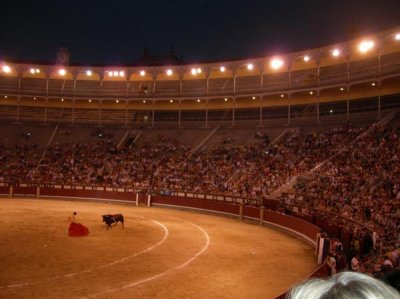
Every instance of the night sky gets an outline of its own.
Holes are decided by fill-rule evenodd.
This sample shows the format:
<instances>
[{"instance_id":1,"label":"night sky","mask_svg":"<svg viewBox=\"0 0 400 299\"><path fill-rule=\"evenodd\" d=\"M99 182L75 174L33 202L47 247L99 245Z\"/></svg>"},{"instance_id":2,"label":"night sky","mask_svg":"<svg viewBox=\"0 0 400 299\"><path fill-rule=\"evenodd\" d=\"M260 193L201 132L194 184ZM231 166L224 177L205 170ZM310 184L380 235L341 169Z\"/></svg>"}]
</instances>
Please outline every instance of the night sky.
<instances>
[{"instance_id":1,"label":"night sky","mask_svg":"<svg viewBox=\"0 0 400 299\"><path fill-rule=\"evenodd\" d=\"M146 45L152 55L166 55L173 45L178 55L183 54L184 62L199 62L234 59L269 55L322 46L391 28L400 25L400 0L265 0L261 1L241 0L177 0L109 1L39 0L33 1L1 0L0 35L0 60L12 61L55 62L57 49L65 45L71 53L71 64L105 65L118 64L132 65L141 58L143 49Z\"/></svg>"}]
</instances>

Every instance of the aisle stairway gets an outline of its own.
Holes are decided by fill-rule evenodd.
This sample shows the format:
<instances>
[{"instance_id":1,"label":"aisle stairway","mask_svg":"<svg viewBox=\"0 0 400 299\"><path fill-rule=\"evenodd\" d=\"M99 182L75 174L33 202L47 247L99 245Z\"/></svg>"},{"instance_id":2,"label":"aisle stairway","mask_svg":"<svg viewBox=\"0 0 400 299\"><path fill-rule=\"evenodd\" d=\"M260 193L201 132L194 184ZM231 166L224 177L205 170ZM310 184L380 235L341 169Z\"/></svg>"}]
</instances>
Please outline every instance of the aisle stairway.
<instances>
[{"instance_id":1,"label":"aisle stairway","mask_svg":"<svg viewBox=\"0 0 400 299\"><path fill-rule=\"evenodd\" d=\"M340 153L346 149L346 147L344 147L335 154L329 157L323 161L307 172L299 174L290 179L290 181L281 186L272 193L270 194L269 199L278 199L285 193L289 193L293 192L294 187L298 180L301 179L307 181L313 180L315 177L316 171L322 167L327 163L334 158ZM375 125L383 126L389 123L395 116L397 112L391 112L383 118L371 126L365 131L356 138L353 142L361 138L370 133L373 129Z\"/></svg>"}]
</instances>

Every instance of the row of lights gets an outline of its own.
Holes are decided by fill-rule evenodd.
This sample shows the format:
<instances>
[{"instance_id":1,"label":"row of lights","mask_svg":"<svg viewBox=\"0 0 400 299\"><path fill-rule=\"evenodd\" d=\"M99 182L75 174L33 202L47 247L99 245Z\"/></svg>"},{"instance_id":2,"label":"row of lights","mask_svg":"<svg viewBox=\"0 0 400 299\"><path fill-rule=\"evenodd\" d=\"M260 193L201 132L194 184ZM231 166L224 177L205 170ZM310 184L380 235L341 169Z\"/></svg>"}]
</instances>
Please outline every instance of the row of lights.
<instances>
[{"instance_id":1,"label":"row of lights","mask_svg":"<svg viewBox=\"0 0 400 299\"><path fill-rule=\"evenodd\" d=\"M375 42L372 40L364 40L358 44L358 48L359 52L364 53L362 54L366 53L375 47ZM283 59L277 58L273 58L270 63L270 66L274 69L278 69L282 67L284 63ZM341 50L337 48L330 50L332 56L335 57L339 57L341 54ZM305 55L301 57L303 57L303 61L306 62L310 61L310 59L311 59L309 55ZM394 37L395 41L400 41L400 33L397 33Z\"/></svg>"},{"instance_id":2,"label":"row of lights","mask_svg":"<svg viewBox=\"0 0 400 299\"><path fill-rule=\"evenodd\" d=\"M358 49L361 53L365 53L369 51L376 46L374 40L366 40L359 43ZM280 69L284 65L284 61L279 58L273 58L270 62L270 66L274 69ZM110 77L124 77L126 73L122 70L110 70L105 73ZM202 73L202 68L191 68L191 75L197 75ZM331 51L331 56L337 57L341 55L340 49L336 48ZM3 65L1 70L5 73L11 73L11 67L7 65ZM40 69L36 68L30 68L30 74L40 74ZM67 73L65 69L59 69L58 74L64 77ZM173 69L168 69L165 71L167 76L173 76ZM308 62L311 59L309 55L304 55L303 58L304 62ZM245 65L250 71L254 69L254 65L250 63ZM395 41L400 41L400 33L396 33L394 37ZM88 70L85 72L88 77L92 76L92 70ZM140 76L145 76L146 74L145 70L140 70L139 73ZM225 72L226 68L223 66L219 67L220 72Z\"/></svg>"},{"instance_id":3,"label":"row of lights","mask_svg":"<svg viewBox=\"0 0 400 299\"><path fill-rule=\"evenodd\" d=\"M375 84L377 83L374 82L370 83L373 87L377 85ZM340 91L344 91L345 89L344 87L340 87ZM256 100L257 97L256 96L252 96L252 100ZM314 94L314 91L309 91L309 94L312 95ZM280 94L280 97L283 98L285 97L285 94ZM199 103L201 102L201 99L197 99L196 102ZM147 103L147 101L146 100L142 100L142 103ZM60 98L61 102L64 102L64 98ZM224 101L227 102L228 100L228 98L224 98ZM119 99L115 100L116 103L119 103ZM175 101L171 99L169 102L172 103ZM3 97L6 99L9 97L6 95ZM38 99L35 97L32 99L36 101ZM90 103L93 101L90 99L87 101Z\"/></svg>"},{"instance_id":4,"label":"row of lights","mask_svg":"<svg viewBox=\"0 0 400 299\"><path fill-rule=\"evenodd\" d=\"M376 87L376 82L371 82L370 85L374 87L375 85ZM345 89L344 87L340 87L339 89L340 91L344 91ZM309 94L312 95L315 93L313 91L309 91ZM257 98L256 96L252 96L252 100L255 100ZM281 94L280 97L285 97L285 94ZM6 99L9 97L6 95L3 97ZM228 98L224 98L224 101L228 101ZM201 100L199 99L195 100L198 102L201 102ZM115 100L116 103L119 103L119 100ZM61 98L61 101L64 101L64 98ZM146 100L143 100L143 103L146 103ZM35 97L32 99L36 100L37 98ZM93 100L89 99L89 103L90 102ZM173 103L173 100L170 100L171 103Z\"/></svg>"}]
</instances>

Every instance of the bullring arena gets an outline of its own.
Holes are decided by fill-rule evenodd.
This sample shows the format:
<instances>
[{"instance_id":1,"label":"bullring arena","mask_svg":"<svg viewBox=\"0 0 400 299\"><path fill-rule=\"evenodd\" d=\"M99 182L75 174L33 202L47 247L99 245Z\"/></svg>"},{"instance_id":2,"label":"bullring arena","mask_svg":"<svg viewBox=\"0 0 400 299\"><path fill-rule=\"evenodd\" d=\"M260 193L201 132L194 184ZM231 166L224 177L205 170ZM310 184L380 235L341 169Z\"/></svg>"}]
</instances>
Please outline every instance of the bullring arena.
<instances>
[{"instance_id":1,"label":"bullring arena","mask_svg":"<svg viewBox=\"0 0 400 299\"><path fill-rule=\"evenodd\" d=\"M5 298L183 298L272 298L282 293L294 283L311 274L316 265L313 249L303 241L277 230L224 217L157 208L137 207L133 205L95 202L25 199L1 199L1 257L2 263L0 297ZM68 215L78 210L78 220L91 229L88 237L72 238L67 235ZM125 217L125 228L118 225L107 231L101 220L101 215L120 211Z\"/></svg>"},{"instance_id":2,"label":"bullring arena","mask_svg":"<svg viewBox=\"0 0 400 299\"><path fill-rule=\"evenodd\" d=\"M55 65L1 61L0 66L0 247L0 298L283 298L292 286L309 277L329 275L323 259L330 250L343 262L336 271L348 270L352 259L359 253L361 266L357 270L381 279L388 263L384 256L398 256L400 220L400 28L394 28L373 35L337 44L276 56L208 63L148 66L73 66L66 60ZM78 221L90 229L88 237L68 237L68 218L76 210ZM126 220L124 229L118 224L107 231L101 215L122 213ZM392 259L392 268L400 269L400 259Z\"/></svg>"}]
</instances>

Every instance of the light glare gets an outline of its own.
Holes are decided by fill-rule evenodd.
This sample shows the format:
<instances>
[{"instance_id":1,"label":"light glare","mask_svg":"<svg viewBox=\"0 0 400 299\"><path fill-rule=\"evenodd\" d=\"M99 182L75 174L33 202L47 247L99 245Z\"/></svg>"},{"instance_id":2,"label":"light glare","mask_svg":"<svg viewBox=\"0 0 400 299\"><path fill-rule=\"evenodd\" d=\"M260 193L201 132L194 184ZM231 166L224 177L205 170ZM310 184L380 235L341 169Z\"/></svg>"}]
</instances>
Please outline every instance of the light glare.
<instances>
[{"instance_id":1,"label":"light glare","mask_svg":"<svg viewBox=\"0 0 400 299\"><path fill-rule=\"evenodd\" d=\"M11 72L11 68L7 65L4 65L2 68L2 70L6 73L10 73Z\"/></svg>"},{"instance_id":2,"label":"light glare","mask_svg":"<svg viewBox=\"0 0 400 299\"><path fill-rule=\"evenodd\" d=\"M143 70L140 71L140 76L145 76L146 72Z\"/></svg>"},{"instance_id":3,"label":"light glare","mask_svg":"<svg viewBox=\"0 0 400 299\"><path fill-rule=\"evenodd\" d=\"M332 51L332 54L334 57L338 57L340 54L340 50L339 49L335 49Z\"/></svg>"},{"instance_id":4,"label":"light glare","mask_svg":"<svg viewBox=\"0 0 400 299\"><path fill-rule=\"evenodd\" d=\"M276 58L272 60L271 63L270 62L272 68L275 69L279 69L281 66L282 68L283 62L281 59L279 59Z\"/></svg>"},{"instance_id":5,"label":"light glare","mask_svg":"<svg viewBox=\"0 0 400 299\"><path fill-rule=\"evenodd\" d=\"M170 69L169 68L166 72L167 75L170 76L173 74L173 71Z\"/></svg>"},{"instance_id":6,"label":"light glare","mask_svg":"<svg viewBox=\"0 0 400 299\"><path fill-rule=\"evenodd\" d=\"M251 63L247 65L247 69L249 70L253 70L254 67L253 64L252 65Z\"/></svg>"},{"instance_id":7,"label":"light glare","mask_svg":"<svg viewBox=\"0 0 400 299\"><path fill-rule=\"evenodd\" d=\"M220 72L225 72L226 68L223 66L220 67Z\"/></svg>"},{"instance_id":8,"label":"light glare","mask_svg":"<svg viewBox=\"0 0 400 299\"><path fill-rule=\"evenodd\" d=\"M374 47L374 45L375 45L373 41L369 40L367 41L362 41L359 45L358 47L360 52L365 53Z\"/></svg>"},{"instance_id":9,"label":"light glare","mask_svg":"<svg viewBox=\"0 0 400 299\"><path fill-rule=\"evenodd\" d=\"M66 70L65 69L61 69L58 71L59 75L63 76L66 75Z\"/></svg>"}]
</instances>

